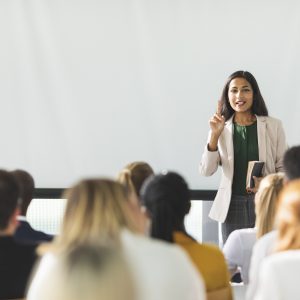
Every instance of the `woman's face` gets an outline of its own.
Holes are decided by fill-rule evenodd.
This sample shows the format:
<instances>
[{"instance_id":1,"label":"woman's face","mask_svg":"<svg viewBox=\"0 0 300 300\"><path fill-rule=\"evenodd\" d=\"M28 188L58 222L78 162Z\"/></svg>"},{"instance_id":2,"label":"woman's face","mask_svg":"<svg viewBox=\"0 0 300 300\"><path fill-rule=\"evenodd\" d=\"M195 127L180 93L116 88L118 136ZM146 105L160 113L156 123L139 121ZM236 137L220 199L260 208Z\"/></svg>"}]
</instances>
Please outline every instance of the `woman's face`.
<instances>
[{"instance_id":1,"label":"woman's face","mask_svg":"<svg viewBox=\"0 0 300 300\"><path fill-rule=\"evenodd\" d=\"M235 78L230 82L228 92L228 96L229 102L233 110L237 112L247 112L251 111L251 109L253 102L253 90L250 84L246 79L242 78Z\"/></svg>"}]
</instances>

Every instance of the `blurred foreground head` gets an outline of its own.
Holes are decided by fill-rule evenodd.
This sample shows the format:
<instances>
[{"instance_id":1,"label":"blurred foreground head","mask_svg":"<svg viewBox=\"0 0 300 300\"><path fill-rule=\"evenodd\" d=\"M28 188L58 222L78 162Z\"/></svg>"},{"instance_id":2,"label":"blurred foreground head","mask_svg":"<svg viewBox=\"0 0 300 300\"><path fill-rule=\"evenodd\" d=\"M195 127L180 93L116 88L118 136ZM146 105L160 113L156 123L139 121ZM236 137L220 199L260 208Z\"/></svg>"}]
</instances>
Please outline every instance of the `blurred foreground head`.
<instances>
[{"instance_id":1,"label":"blurred foreground head","mask_svg":"<svg viewBox=\"0 0 300 300\"><path fill-rule=\"evenodd\" d=\"M67 203L62 226L61 234L57 237L56 244L62 250L71 249L76 246L93 243L97 243L101 245L118 244L120 236L121 230L125 228L134 231L136 230L131 211L128 203L129 201L125 189L121 184L109 179L87 179L79 182L65 192L64 196L67 200Z\"/></svg>"},{"instance_id":2,"label":"blurred foreground head","mask_svg":"<svg viewBox=\"0 0 300 300\"><path fill-rule=\"evenodd\" d=\"M278 236L278 243L276 249L278 251L283 251L287 250L300 249L300 179L292 181L285 186L280 195L279 203L276 216L276 223L279 231Z\"/></svg>"},{"instance_id":3,"label":"blurred foreground head","mask_svg":"<svg viewBox=\"0 0 300 300\"><path fill-rule=\"evenodd\" d=\"M284 173L273 173L275 174L270 174L263 178L260 183L259 188L255 196L255 207L256 221L255 226L257 229L257 238L259 238L271 231L274 230L274 222L277 205L278 205L279 195L284 185L284 181L285 177Z\"/></svg>"},{"instance_id":4,"label":"blurred foreground head","mask_svg":"<svg viewBox=\"0 0 300 300\"><path fill-rule=\"evenodd\" d=\"M44 300L103 300L134 300L135 296L134 287L129 269L120 251L114 248L96 245L87 245L79 246L69 250L59 257L55 264L51 266L52 270L48 274L47 280L43 280L44 287L40 291L40 297ZM28 298L34 296L29 293Z\"/></svg>"}]
</instances>

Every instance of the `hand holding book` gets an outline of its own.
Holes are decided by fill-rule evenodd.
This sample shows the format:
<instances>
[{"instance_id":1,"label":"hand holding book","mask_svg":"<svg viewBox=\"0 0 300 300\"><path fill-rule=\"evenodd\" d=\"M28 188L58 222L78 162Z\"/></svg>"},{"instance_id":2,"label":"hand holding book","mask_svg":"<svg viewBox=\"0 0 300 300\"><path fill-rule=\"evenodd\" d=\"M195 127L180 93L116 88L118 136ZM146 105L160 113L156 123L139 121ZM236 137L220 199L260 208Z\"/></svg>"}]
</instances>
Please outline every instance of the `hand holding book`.
<instances>
[{"instance_id":1,"label":"hand holding book","mask_svg":"<svg viewBox=\"0 0 300 300\"><path fill-rule=\"evenodd\" d=\"M248 164L248 168L246 182L246 189L248 193L256 193L258 189L259 184L262 178L262 171L264 166L264 162L260 161L249 161Z\"/></svg>"}]
</instances>

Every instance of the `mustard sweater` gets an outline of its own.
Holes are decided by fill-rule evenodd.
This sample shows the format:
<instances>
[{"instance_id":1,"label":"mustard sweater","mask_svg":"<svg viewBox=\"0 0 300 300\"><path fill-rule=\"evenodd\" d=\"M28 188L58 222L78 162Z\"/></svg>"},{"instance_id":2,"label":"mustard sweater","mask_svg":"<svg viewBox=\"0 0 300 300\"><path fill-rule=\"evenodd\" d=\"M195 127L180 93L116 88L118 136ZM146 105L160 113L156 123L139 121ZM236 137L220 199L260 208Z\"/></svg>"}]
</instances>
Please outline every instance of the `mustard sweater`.
<instances>
[{"instance_id":1,"label":"mustard sweater","mask_svg":"<svg viewBox=\"0 0 300 300\"><path fill-rule=\"evenodd\" d=\"M181 232L174 232L173 238L175 243L179 245L187 252L197 268L201 274L205 282L207 292L208 292L230 286L229 280L229 275L227 267L224 256L220 249L216 246L207 244L200 244L189 237L185 234Z\"/></svg>"}]
</instances>

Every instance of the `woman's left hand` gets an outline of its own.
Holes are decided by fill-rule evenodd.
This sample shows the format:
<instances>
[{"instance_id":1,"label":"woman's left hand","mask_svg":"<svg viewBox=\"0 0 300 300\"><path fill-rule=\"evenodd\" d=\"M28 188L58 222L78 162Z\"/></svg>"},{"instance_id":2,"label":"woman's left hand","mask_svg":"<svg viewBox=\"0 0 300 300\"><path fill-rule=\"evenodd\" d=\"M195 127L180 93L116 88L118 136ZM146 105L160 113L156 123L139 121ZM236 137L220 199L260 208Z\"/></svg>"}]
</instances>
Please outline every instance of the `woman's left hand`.
<instances>
[{"instance_id":1,"label":"woman's left hand","mask_svg":"<svg viewBox=\"0 0 300 300\"><path fill-rule=\"evenodd\" d=\"M259 177L253 176L254 183L254 187L253 188L249 188L245 189L248 191L246 192L250 194L252 193L256 193L258 190L260 183L263 178L264 177Z\"/></svg>"}]
</instances>

